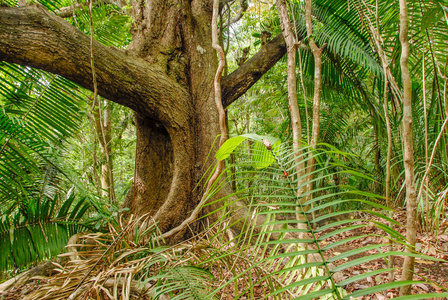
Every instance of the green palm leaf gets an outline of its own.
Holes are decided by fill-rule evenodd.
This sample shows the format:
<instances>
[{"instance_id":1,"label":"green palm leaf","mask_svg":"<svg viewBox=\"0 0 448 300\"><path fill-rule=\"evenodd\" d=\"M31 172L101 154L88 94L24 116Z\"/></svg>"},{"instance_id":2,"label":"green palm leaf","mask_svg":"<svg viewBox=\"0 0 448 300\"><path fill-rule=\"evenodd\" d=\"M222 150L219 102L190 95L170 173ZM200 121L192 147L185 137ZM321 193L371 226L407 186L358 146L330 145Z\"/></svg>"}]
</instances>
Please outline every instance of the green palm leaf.
<instances>
[{"instance_id":1,"label":"green palm leaf","mask_svg":"<svg viewBox=\"0 0 448 300\"><path fill-rule=\"evenodd\" d=\"M379 259L384 259L391 255L406 255L402 252L389 252L382 250L387 248L387 244L360 246L355 249L335 254L330 250L342 244L355 241L365 236L351 236L344 238L345 233L352 232L370 225L362 219L350 218L339 220L335 217L346 215L354 212L350 209L343 210L339 207L360 205L366 214L371 206L380 211L388 209L377 203L376 195L362 192L341 186L337 192L332 191L332 187L316 187L302 196L297 194L299 188L295 165L290 148L282 144L277 151L270 151L276 160L266 170L251 170L259 184L253 183L251 197L262 200L262 203L252 202L254 213L246 223L257 224L256 218L265 220L254 233L257 240L254 244L244 237L242 241L249 241L246 247L241 245L231 251L235 256L241 250L237 248L251 249L249 253L257 253L261 259L254 259L249 270L245 270L246 278L254 269L270 270L269 274L254 282L247 281L243 285L248 286L239 295L243 295L268 277L274 280L278 285L274 285L269 295L277 297L290 297L296 299L313 299L319 297L323 299L347 299L410 284L407 282L396 282L379 285L349 295L340 287L360 280L374 274L370 272L339 282L335 276L344 270ZM315 183L326 177L332 178L333 165L321 164L316 170ZM382 223L377 223L378 228L383 230L399 243L405 244L404 237L396 230ZM344 170L343 164L336 160L337 167L344 176L364 175L349 169ZM314 154L318 157L331 156L335 150L319 150ZM228 281L238 284L245 280L242 274ZM391 219L377 211L373 214L387 222ZM311 216L313 212L329 211L315 219ZM306 203L301 199L308 194L314 194L313 198ZM386 268L374 271L375 274L386 273L391 269ZM328 223L315 228L312 224L318 224L324 220ZM243 180L247 179L239 174L235 175ZM289 174L285 177L283 171L288 170ZM413 256L424 257L419 254L408 254ZM309 158L302 156L305 163ZM337 237L337 244L332 240ZM370 253L377 250L377 254Z\"/></svg>"}]
</instances>

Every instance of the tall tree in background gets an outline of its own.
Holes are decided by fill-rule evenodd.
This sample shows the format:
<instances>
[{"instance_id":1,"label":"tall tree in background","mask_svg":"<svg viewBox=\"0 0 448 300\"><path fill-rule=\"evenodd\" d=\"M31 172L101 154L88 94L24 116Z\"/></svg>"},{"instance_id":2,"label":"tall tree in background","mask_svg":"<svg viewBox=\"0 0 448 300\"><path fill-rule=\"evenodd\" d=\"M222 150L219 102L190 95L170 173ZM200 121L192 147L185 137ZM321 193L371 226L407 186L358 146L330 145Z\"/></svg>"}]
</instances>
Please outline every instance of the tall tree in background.
<instances>
[{"instance_id":1,"label":"tall tree in background","mask_svg":"<svg viewBox=\"0 0 448 300\"><path fill-rule=\"evenodd\" d=\"M97 140L100 146L101 160L100 158L101 174L99 178L98 187L101 187L101 196L106 199L109 199L110 204L116 204L113 171L112 148L112 141L111 139L112 135L111 112L111 104L105 100L97 99L93 105L93 109L92 113L93 117L93 124L95 135L95 140ZM95 159L93 169L96 174L96 161Z\"/></svg>"},{"instance_id":2,"label":"tall tree in background","mask_svg":"<svg viewBox=\"0 0 448 300\"><path fill-rule=\"evenodd\" d=\"M305 180L305 167L303 154L301 149L303 148L302 141L302 125L297 96L297 75L296 77L297 50L299 43L296 38L291 23L285 1L283 0L277 0L276 5L279 13L280 23L287 46L287 56L288 72L287 76L288 88L288 105L290 112L294 154L295 160L296 170L298 178L298 188L297 192L299 197L305 192L305 188L304 184ZM302 197L302 201L306 200ZM301 208L297 205L297 209ZM299 220L299 216L297 213L297 217Z\"/></svg>"},{"instance_id":3,"label":"tall tree in background","mask_svg":"<svg viewBox=\"0 0 448 300\"><path fill-rule=\"evenodd\" d=\"M311 151L316 148L319 138L320 124L320 109L321 103L322 81L322 52L326 46L325 43L322 47L318 47L313 36L312 13L312 0L306 0L305 13L306 30L307 32L309 46L311 49L314 59L314 85L313 108L313 112L312 133L310 145L311 147ZM312 151L310 153L310 157L307 168L308 178L308 191L312 190L315 166L315 158ZM311 193L308 198L312 197Z\"/></svg>"},{"instance_id":4,"label":"tall tree in background","mask_svg":"<svg viewBox=\"0 0 448 300\"><path fill-rule=\"evenodd\" d=\"M406 237L410 245L405 251L412 252L416 244L417 228L417 199L415 190L414 175L414 150L412 128L412 85L408 62L410 50L408 32L408 12L406 0L400 0L400 31L401 57L400 61L403 87L403 134L404 162L406 186L407 225ZM415 258L407 255L404 260L402 276L402 280L412 280L413 276ZM400 288L400 295L407 295L411 294L411 285Z\"/></svg>"}]
</instances>

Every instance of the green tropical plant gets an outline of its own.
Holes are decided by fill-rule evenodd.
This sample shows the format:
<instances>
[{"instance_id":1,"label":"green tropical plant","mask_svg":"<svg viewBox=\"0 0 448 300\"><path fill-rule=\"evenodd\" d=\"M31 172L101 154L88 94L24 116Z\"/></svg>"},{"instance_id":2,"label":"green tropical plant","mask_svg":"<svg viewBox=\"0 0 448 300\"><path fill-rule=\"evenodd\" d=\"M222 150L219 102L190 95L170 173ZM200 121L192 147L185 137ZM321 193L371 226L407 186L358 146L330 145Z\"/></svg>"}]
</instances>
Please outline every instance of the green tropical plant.
<instances>
[{"instance_id":1,"label":"green tropical plant","mask_svg":"<svg viewBox=\"0 0 448 300\"><path fill-rule=\"evenodd\" d=\"M370 221L363 218L356 218L360 210L332 210L342 202L355 202L362 204L362 213L376 216L380 220L401 226L380 212L389 210L377 202L376 195L359 191L348 186L341 186L338 192L331 192L331 187L321 187L308 191L316 196L308 203L300 204L299 198L307 195L297 195L297 181L292 153L289 146L277 143L277 139L252 134L229 139L218 152L217 157L224 158L234 151L244 140L249 139L258 144L254 161L244 163L251 175L255 174L261 185L252 184L253 194L244 189L225 199L213 200L214 196L223 186L217 181L205 208L214 222L199 234L184 242L171 246L164 246L156 226L143 217L123 224L107 233L85 235L73 246L77 250L66 255L77 257L40 289L29 295L27 299L74 299L81 296L91 298L106 296L127 299L149 295L155 299L217 299L221 296L282 299L350 299L410 284L402 281L384 283L349 294L344 289L345 285L391 270L386 268L371 271L343 279L337 279L337 274L354 266L378 259L385 259L390 255L406 255L400 251L384 251L388 244L374 244L339 253L333 251L337 247L372 235L356 235L332 241L333 237L368 226ZM228 203L244 198L252 208L252 214L241 218L227 212ZM397 243L404 245L406 240L397 230L379 221L372 221L376 226L392 236ZM335 160L340 173L349 176L365 176L360 173L345 167ZM424 299L447 296L448 293L415 295L410 298L403 297L397 299ZM346 154L328 146L326 150L317 150L316 156ZM240 232L233 231L234 222L245 222L244 230ZM247 180L248 170L242 170L236 175L237 180ZM218 201L225 201L219 210L209 210ZM309 218L313 211L326 212L314 219ZM330 173L314 177L316 181L334 174ZM422 258L431 259L416 253L410 255ZM334 167L321 164L319 169ZM357 259L349 259L356 254Z\"/></svg>"},{"instance_id":2,"label":"green tropical plant","mask_svg":"<svg viewBox=\"0 0 448 300\"><path fill-rule=\"evenodd\" d=\"M448 183L445 170L447 149L446 138L441 138L436 149L430 172L425 176L430 156L447 115L446 88L446 62L446 51L441 40L446 38L447 20L445 13L446 3L436 1L432 2L415 2L409 3L409 20L412 25L409 30L411 38L412 49L409 61L412 77L413 108L412 106L415 158L416 164L415 169L417 188L425 193L420 193L419 208L422 224L425 229L437 234L436 225L442 216L436 207L440 207L441 203L436 195L441 195L446 188ZM365 4L355 7L359 15L365 22L365 28L369 22L378 33L392 74L398 85L402 85L399 64L401 46L398 42L398 30L397 26L399 19L397 3L392 1L383 1L374 9ZM401 114L401 109L393 99L401 96L396 90L391 88L389 98L394 140L394 149L400 149L401 137L399 133ZM399 150L394 158L396 170L394 175L396 184L395 193L396 202L403 206L405 201L403 195L404 186L402 182L403 174L402 169L403 159ZM380 98L384 89L384 84L379 80L377 92ZM372 47L375 42L372 36Z\"/></svg>"},{"instance_id":3,"label":"green tropical plant","mask_svg":"<svg viewBox=\"0 0 448 300\"><path fill-rule=\"evenodd\" d=\"M88 191L88 187L73 170L73 166L67 164L67 142L79 129L81 121L86 114L85 102L90 96L86 91L62 77L39 70L7 63L0 61L0 209L2 254L0 269L20 268L38 260L51 257L62 252L70 235L87 229L86 224L97 230L111 220L111 213L104 209L102 204ZM94 36L105 45L120 47L129 43L130 37L127 30L121 30L130 26L130 18L120 13L115 4L100 4L93 8ZM81 30L90 32L90 21L87 6L80 5L69 20ZM38 1L52 11L58 13L58 9L71 5L66 1ZM17 6L18 2L13 0L3 3L10 6Z\"/></svg>"},{"instance_id":4,"label":"green tropical plant","mask_svg":"<svg viewBox=\"0 0 448 300\"><path fill-rule=\"evenodd\" d=\"M91 203L84 198L77 197L73 194L69 194L67 199L59 199L59 195L52 198L44 197L40 199L36 198L29 199L26 203L22 203L18 209L2 212L2 216L0 222L0 270L20 269L36 262L53 257L63 252L69 238L74 234L88 230L87 224L84 224L83 219L88 209L92 207Z\"/></svg>"},{"instance_id":5,"label":"green tropical plant","mask_svg":"<svg viewBox=\"0 0 448 300\"><path fill-rule=\"evenodd\" d=\"M51 197L54 195L54 188L58 180L58 176L54 171L58 162L53 158L59 154L63 141L77 130L77 121L81 116L78 105L81 97L73 91L74 85L60 77L40 71L5 63L0 63L0 80L2 88L0 92L0 103L1 107L0 116L0 175L2 179L0 183L0 202L2 206L12 201L17 203L26 200L28 194L39 195L45 194Z\"/></svg>"},{"instance_id":6,"label":"green tropical plant","mask_svg":"<svg viewBox=\"0 0 448 300\"><path fill-rule=\"evenodd\" d=\"M352 167L369 172L377 182L359 181L359 186L380 193L385 185L387 143L385 118L383 106L384 76L379 55L376 51L372 28L378 31L391 73L396 80L397 86L389 89L388 103L389 117L392 122L393 142L392 171L392 202L396 205L405 206L404 191L404 173L401 149L402 145L400 130L402 117L400 100L395 99L401 94L400 45L398 38L399 11L397 1L386 1L350 3L342 1L314 0L313 7L314 36L319 45L328 44L324 52L323 91L320 141L326 142L357 156L344 161ZM446 49L445 45L447 24L446 4L442 1L427 2L413 2L409 4L410 31L412 48L410 62L413 85L413 124L416 167L415 167L416 181L423 189L419 207L423 228L437 228L429 223L440 223L440 209L434 209L447 203L436 197L445 191L448 183L446 173L447 142L445 129L437 147L431 169L425 182L421 182L427 168L425 162L429 157L448 113L446 101ZM285 94L280 88L286 83L281 78L285 71L285 65L278 65L251 93L259 98L250 101L258 105L250 121L252 131L288 136L288 113ZM309 99L312 93L313 61L310 50L306 47L305 26L303 14L303 2L289 1L291 17L295 22L297 34L305 39L299 48L301 57L299 69L303 76L303 90L299 84L299 92L304 93L299 101L303 129L307 127L307 116L311 115ZM278 19L272 6L263 18L257 17L258 27L278 33ZM244 35L244 27L233 30ZM364 117L354 122L360 114ZM251 27L255 20L248 20ZM237 106L235 114L240 113Z\"/></svg>"},{"instance_id":7,"label":"green tropical plant","mask_svg":"<svg viewBox=\"0 0 448 300\"><path fill-rule=\"evenodd\" d=\"M62 252L70 234L86 230L83 223L87 214L96 206L96 211L102 211L101 207L92 197L84 196L75 197L73 192L66 193L70 186L76 185L76 190L87 195L80 184L71 178L69 169L63 163L64 142L77 131L82 112L79 107L84 97L77 86L59 76L36 70L0 62L0 216L1 270L24 267L33 262L54 256Z\"/></svg>"}]
</instances>

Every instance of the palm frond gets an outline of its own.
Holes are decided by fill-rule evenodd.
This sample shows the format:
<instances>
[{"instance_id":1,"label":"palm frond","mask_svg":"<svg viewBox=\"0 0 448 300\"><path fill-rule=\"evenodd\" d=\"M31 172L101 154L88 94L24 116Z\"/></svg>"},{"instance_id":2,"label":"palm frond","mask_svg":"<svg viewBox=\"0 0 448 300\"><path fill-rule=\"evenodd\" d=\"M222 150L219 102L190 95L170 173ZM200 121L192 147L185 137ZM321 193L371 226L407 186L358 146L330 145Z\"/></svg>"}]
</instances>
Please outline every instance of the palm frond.
<instances>
[{"instance_id":1,"label":"palm frond","mask_svg":"<svg viewBox=\"0 0 448 300\"><path fill-rule=\"evenodd\" d=\"M386 244L371 245L340 253L334 252L335 247L366 237L354 234L347 238L343 238L350 232L355 232L361 228L372 225L365 219L369 214L377 217L384 222L375 222L375 226L382 230L384 235L388 234L400 245L405 245L406 241L397 229L385 225L388 221L397 226L401 226L386 215L376 212L389 210L380 204L376 195L358 191L349 186L340 186L337 192L331 187L315 184L326 177L331 180L334 174L333 167L343 176L364 176L363 174L345 167L337 160L336 155L348 155L333 148L315 152L317 157L332 156L335 162L331 164L321 164L315 172L319 174L314 177L315 188L301 195L297 192L304 186L298 186L299 182L307 186L309 182L303 183L303 178L298 178L292 154L289 146L270 151L276 162L263 171L250 171L262 184L252 184L252 189L260 189L261 193L253 192L249 194L261 200L252 204L254 213L251 218L261 218L265 220L260 228L255 245L249 246L257 258L253 263L254 267L269 270L270 274L276 278L282 278L282 288L271 291L270 296L289 297L296 299L313 299L319 297L325 297L319 299L349 299L408 284L410 282L397 282L387 283L348 294L341 288L347 284L371 276L370 272L352 279L340 280L337 275L350 268L379 259L385 259L390 255L403 255L402 252L387 253ZM245 181L247 171L243 171L235 177ZM363 212L363 218L357 218L353 211ZM265 138L252 136L255 142L262 142ZM309 193L314 195L311 200L303 201ZM390 269L384 268L374 272L387 273ZM316 212L322 214L313 220L312 214ZM338 235L338 243L333 242ZM303 155L302 159L306 162L307 158ZM353 210L351 207L362 208ZM378 253L372 255L372 250ZM334 218L343 216L347 218ZM350 259L354 256L360 258ZM302 256L303 260L297 259Z\"/></svg>"},{"instance_id":2,"label":"palm frond","mask_svg":"<svg viewBox=\"0 0 448 300\"><path fill-rule=\"evenodd\" d=\"M81 109L84 97L82 90L72 83L58 76L32 69L11 64L0 63L0 207L1 221L0 238L2 246L0 269L21 268L39 260L55 256L62 251L70 235L88 228L83 223L85 216L93 210L104 215L102 208L88 193L75 197L73 191L65 192L65 186L75 184L81 192L82 187L69 179L67 169L59 157L63 154L64 144L77 130L83 113Z\"/></svg>"},{"instance_id":3,"label":"palm frond","mask_svg":"<svg viewBox=\"0 0 448 300\"><path fill-rule=\"evenodd\" d=\"M78 198L72 193L64 202L61 208L58 209L58 203L62 202L58 194L53 198L46 197L40 198L33 198L24 203L16 210L11 209L9 214L3 213L0 222L0 243L2 246L0 250L0 270L8 270L14 268L22 268L32 263L56 256L61 253L66 245L69 238L74 234L89 229L81 220L85 215L87 210L92 207L91 203L84 198Z\"/></svg>"}]
</instances>

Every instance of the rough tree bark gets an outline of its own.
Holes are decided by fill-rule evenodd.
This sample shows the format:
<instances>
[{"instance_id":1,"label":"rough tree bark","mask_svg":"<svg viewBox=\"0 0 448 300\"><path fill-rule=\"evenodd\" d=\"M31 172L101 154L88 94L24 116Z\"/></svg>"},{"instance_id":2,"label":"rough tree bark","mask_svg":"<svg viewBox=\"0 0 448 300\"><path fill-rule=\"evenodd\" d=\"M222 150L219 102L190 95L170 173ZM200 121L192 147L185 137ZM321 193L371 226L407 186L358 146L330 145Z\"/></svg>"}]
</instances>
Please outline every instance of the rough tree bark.
<instances>
[{"instance_id":1,"label":"rough tree bark","mask_svg":"<svg viewBox=\"0 0 448 300\"><path fill-rule=\"evenodd\" d=\"M95 41L93 47L98 95L130 108L135 112L137 139L136 166L130 204L131 212L137 214L150 213L158 223L161 230L165 232L180 224L201 199L202 191L194 188L211 162L206 162L206 158L219 131L218 115L214 101L213 81L218 61L211 42L211 29L212 7L210 0L179 0L174 4L165 0L140 2L134 8L133 41L127 51L106 47ZM0 7L0 60L38 68L60 75L88 89L93 90L92 73L90 62L90 38L59 17L47 11L42 5L35 5L17 8ZM231 74L221 79L223 107L228 106L246 91L287 52L283 37L279 35L262 47L260 51Z\"/></svg>"}]
</instances>

